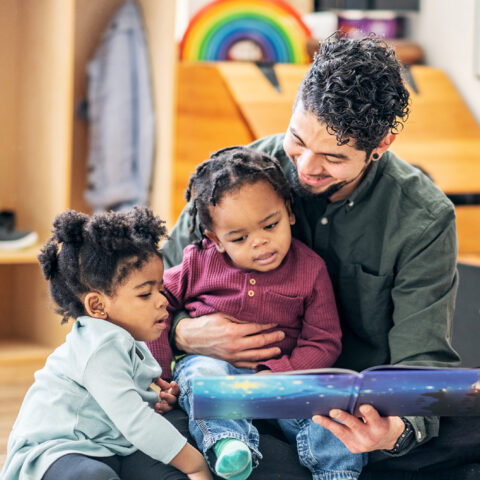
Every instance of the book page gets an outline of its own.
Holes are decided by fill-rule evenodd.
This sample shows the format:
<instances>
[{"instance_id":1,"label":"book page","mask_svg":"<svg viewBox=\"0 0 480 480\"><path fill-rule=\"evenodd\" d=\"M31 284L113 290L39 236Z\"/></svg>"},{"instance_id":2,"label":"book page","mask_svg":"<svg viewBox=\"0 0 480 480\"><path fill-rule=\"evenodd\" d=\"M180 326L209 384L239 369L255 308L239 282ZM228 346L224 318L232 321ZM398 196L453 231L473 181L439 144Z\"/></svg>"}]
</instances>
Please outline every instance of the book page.
<instances>
[{"instance_id":1,"label":"book page","mask_svg":"<svg viewBox=\"0 0 480 480\"><path fill-rule=\"evenodd\" d=\"M195 379L193 386L193 409L195 418L215 418L228 419L251 418L309 418L313 414L327 414L333 408L347 410L352 403L351 397L353 392L355 381L358 377L358 373L351 374L347 373L335 374L323 372L319 375L292 374L242 375L215 377L206 377Z\"/></svg>"}]
</instances>

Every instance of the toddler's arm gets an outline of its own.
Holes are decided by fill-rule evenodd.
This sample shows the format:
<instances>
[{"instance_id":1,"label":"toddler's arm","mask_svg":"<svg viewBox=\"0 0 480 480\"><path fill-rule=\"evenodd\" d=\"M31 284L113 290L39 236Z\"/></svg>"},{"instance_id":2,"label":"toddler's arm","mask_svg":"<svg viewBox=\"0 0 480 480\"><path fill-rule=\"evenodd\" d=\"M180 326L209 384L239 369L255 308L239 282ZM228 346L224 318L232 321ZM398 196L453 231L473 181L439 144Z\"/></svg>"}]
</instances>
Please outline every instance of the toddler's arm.
<instances>
[{"instance_id":1,"label":"toddler's arm","mask_svg":"<svg viewBox=\"0 0 480 480\"><path fill-rule=\"evenodd\" d=\"M171 461L170 464L187 475L190 480L212 480L212 476L203 455L191 445L188 442Z\"/></svg>"}]
</instances>

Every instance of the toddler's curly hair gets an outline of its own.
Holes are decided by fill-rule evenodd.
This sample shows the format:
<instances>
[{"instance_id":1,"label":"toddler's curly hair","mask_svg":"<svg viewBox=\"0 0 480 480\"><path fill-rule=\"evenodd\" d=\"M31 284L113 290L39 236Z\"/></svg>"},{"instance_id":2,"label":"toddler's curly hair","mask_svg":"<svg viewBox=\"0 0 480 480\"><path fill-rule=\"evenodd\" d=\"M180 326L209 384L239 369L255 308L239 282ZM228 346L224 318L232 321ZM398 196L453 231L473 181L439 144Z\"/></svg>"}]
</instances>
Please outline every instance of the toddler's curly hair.
<instances>
[{"instance_id":1,"label":"toddler's curly hair","mask_svg":"<svg viewBox=\"0 0 480 480\"><path fill-rule=\"evenodd\" d=\"M293 201L290 185L278 161L273 157L245 146L231 146L217 151L211 154L210 158L199 165L191 176L185 197L190 204L189 214L191 218L190 233L194 233L198 227L203 239L205 230L212 230L212 221L210 207L218 204L226 194L234 192L246 184L254 184L260 181L267 181L282 199L291 207ZM198 248L202 248L202 240L195 243Z\"/></svg>"},{"instance_id":2,"label":"toddler's curly hair","mask_svg":"<svg viewBox=\"0 0 480 480\"><path fill-rule=\"evenodd\" d=\"M62 323L86 314L82 299L83 295L91 291L99 291L111 296L119 286L133 270L138 269L153 255L161 256L158 244L166 235L165 222L153 214L151 210L145 207L135 207L129 212L105 212L91 216L72 210L65 211L57 216L53 223L52 235L41 249L38 259L45 277L49 282L50 293L57 306L56 312L62 316Z\"/></svg>"}]
</instances>

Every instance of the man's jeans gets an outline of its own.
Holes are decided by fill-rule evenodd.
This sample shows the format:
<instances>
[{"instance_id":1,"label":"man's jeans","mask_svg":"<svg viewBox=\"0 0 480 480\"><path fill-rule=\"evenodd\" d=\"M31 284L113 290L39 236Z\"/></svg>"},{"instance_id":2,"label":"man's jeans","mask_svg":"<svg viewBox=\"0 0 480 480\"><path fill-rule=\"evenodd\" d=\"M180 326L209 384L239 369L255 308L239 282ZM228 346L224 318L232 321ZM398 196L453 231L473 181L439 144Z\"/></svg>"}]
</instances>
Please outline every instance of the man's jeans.
<instances>
[{"instance_id":1,"label":"man's jeans","mask_svg":"<svg viewBox=\"0 0 480 480\"><path fill-rule=\"evenodd\" d=\"M179 384L181 392L179 399L179 404L189 416L189 429L198 446L204 454L211 467L214 465L214 455L211 447L219 440L223 438L236 438L248 445L252 453L253 466L257 465L262 456L258 448L259 442L258 432L250 420L194 420L191 407L192 403L192 387L193 379L202 376L211 376L249 374L255 374L253 370L236 368L227 362L199 355L191 355L183 358L176 366L174 372L174 380ZM314 480L326 480L357 479L366 461L367 456L363 454L353 454L331 433L310 419L281 419L276 421L278 425L291 444L296 444L300 463L305 466L311 471Z\"/></svg>"}]
</instances>

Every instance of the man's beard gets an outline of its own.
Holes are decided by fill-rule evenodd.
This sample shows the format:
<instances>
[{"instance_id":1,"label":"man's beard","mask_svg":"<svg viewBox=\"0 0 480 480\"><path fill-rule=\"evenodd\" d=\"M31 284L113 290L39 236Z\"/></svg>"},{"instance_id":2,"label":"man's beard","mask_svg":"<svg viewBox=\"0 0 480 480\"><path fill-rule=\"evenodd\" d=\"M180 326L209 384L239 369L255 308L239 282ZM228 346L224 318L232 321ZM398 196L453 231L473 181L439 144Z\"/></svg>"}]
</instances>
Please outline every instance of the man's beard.
<instances>
[{"instance_id":1,"label":"man's beard","mask_svg":"<svg viewBox=\"0 0 480 480\"><path fill-rule=\"evenodd\" d=\"M345 186L353 182L358 178L364 174L371 163L369 160L364 166L357 176L350 180L345 180L331 185L323 192L319 193L315 193L309 190L303 186L300 180L297 168L294 163L294 167L292 170L292 187L294 191L299 197L309 199L320 199L325 198L329 199L333 195L340 190Z\"/></svg>"},{"instance_id":2,"label":"man's beard","mask_svg":"<svg viewBox=\"0 0 480 480\"><path fill-rule=\"evenodd\" d=\"M299 176L297 168L292 168L292 187L294 191L299 197L309 199L317 199L328 198L338 191L349 182L345 181L339 182L335 184L330 185L324 192L319 193L315 193L304 187L301 182Z\"/></svg>"}]
</instances>

